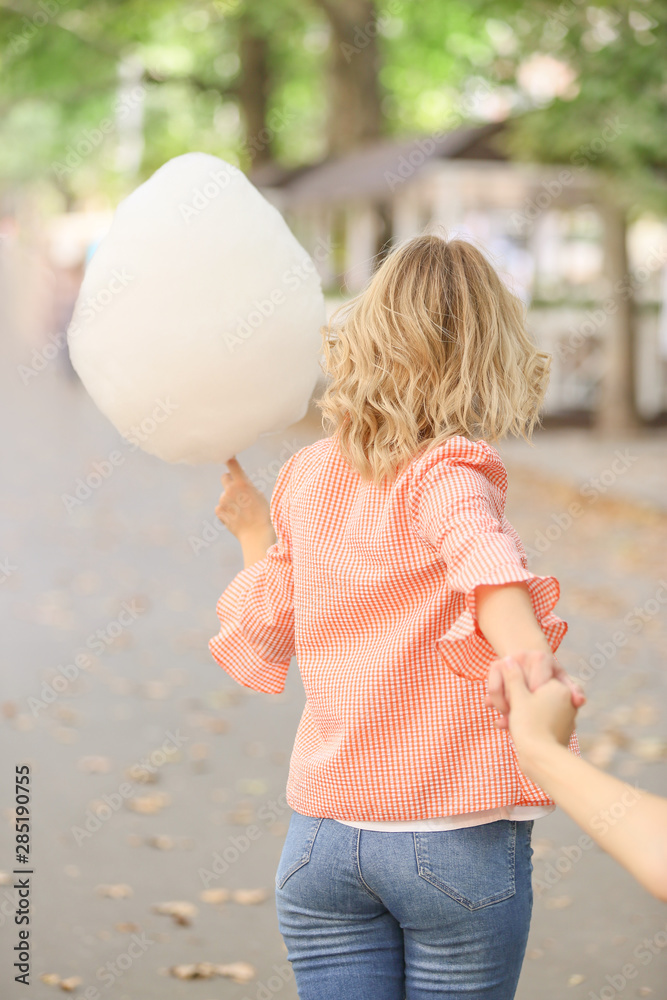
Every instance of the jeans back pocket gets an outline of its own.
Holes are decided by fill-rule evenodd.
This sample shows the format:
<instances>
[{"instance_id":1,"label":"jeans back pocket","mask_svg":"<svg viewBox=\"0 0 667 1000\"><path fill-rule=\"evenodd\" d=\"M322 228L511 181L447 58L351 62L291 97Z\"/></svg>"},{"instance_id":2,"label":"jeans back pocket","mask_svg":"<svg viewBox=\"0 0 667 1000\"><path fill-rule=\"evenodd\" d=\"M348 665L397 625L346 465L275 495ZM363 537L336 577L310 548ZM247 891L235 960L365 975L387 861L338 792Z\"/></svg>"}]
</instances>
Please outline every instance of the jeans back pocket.
<instances>
[{"instance_id":1,"label":"jeans back pocket","mask_svg":"<svg viewBox=\"0 0 667 1000\"><path fill-rule=\"evenodd\" d=\"M454 830L426 832L413 832L418 875L470 910L474 910L509 898L515 894L516 821L501 820L491 823Z\"/></svg>"},{"instance_id":2,"label":"jeans back pocket","mask_svg":"<svg viewBox=\"0 0 667 1000\"><path fill-rule=\"evenodd\" d=\"M292 812L285 840L275 876L275 887L280 889L292 874L309 862L312 848L318 830L322 822L322 818L305 816L297 812Z\"/></svg>"}]
</instances>

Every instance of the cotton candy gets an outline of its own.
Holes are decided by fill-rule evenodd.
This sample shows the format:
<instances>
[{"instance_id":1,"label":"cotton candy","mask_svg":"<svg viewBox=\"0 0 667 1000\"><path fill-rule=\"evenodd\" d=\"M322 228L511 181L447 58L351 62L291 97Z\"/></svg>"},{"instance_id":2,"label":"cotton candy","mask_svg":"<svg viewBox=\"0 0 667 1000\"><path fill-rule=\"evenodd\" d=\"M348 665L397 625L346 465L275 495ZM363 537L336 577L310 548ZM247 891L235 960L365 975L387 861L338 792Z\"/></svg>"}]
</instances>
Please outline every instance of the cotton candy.
<instances>
[{"instance_id":1,"label":"cotton candy","mask_svg":"<svg viewBox=\"0 0 667 1000\"><path fill-rule=\"evenodd\" d=\"M68 332L71 361L92 399L124 437L168 462L223 462L253 444L259 435L283 430L304 417L320 371L321 328L326 319L320 280L313 261L296 239L280 214L237 168L214 156L191 153L171 159L118 206L111 228L89 262Z\"/></svg>"}]
</instances>

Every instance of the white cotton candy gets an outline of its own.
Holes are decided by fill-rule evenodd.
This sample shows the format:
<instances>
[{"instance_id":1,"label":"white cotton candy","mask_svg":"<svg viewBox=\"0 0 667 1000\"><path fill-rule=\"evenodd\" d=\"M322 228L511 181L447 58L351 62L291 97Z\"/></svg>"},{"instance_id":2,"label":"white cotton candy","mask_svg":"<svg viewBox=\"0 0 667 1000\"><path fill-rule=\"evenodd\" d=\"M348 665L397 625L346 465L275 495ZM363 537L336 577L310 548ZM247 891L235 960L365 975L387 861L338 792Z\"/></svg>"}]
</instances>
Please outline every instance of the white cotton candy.
<instances>
[{"instance_id":1,"label":"white cotton candy","mask_svg":"<svg viewBox=\"0 0 667 1000\"><path fill-rule=\"evenodd\" d=\"M304 417L319 374L325 308L320 281L313 261L292 234L279 212L261 195L240 170L213 156L192 152L169 161L118 206L111 229L96 250L87 269L68 334L71 361L94 402L124 436L151 453L171 462L223 462L253 444L259 435L282 430Z\"/></svg>"}]
</instances>

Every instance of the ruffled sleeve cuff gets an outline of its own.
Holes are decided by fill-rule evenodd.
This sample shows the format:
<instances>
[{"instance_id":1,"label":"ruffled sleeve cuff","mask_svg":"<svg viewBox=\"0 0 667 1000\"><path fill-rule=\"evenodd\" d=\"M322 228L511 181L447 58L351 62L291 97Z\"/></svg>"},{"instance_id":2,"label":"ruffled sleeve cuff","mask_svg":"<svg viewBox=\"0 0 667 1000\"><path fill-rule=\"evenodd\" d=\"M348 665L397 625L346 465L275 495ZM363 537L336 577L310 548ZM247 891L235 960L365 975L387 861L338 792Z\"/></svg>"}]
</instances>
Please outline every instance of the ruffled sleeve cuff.
<instances>
[{"instance_id":1,"label":"ruffled sleeve cuff","mask_svg":"<svg viewBox=\"0 0 667 1000\"><path fill-rule=\"evenodd\" d=\"M568 629L567 623L552 612L560 596L560 588L555 576L539 576L514 564L498 565L476 580L474 586L465 592L465 608L445 633L436 640L436 645L446 664L452 671L470 680L485 680L491 661L498 658L496 652L479 628L476 615L475 587L485 585L494 585L526 581L530 595L535 616L553 652L557 650Z\"/></svg>"},{"instance_id":2,"label":"ruffled sleeve cuff","mask_svg":"<svg viewBox=\"0 0 667 1000\"><path fill-rule=\"evenodd\" d=\"M267 559L262 559L239 572L219 598L216 608L221 627L217 635L210 639L208 645L212 656L226 672L242 685L266 693L279 693L283 691L291 657L288 649L275 661L267 644L262 644L244 628L244 613L249 599L258 587L263 587L267 566Z\"/></svg>"}]
</instances>

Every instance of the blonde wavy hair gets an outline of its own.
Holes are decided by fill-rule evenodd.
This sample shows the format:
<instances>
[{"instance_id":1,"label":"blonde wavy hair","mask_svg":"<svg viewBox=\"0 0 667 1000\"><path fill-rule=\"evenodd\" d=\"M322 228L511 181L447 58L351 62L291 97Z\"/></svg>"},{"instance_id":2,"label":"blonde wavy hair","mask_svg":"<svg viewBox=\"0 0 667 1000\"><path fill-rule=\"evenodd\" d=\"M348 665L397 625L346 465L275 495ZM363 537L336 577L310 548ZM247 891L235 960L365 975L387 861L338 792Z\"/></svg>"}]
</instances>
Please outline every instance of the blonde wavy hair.
<instances>
[{"instance_id":1,"label":"blonde wavy hair","mask_svg":"<svg viewBox=\"0 0 667 1000\"><path fill-rule=\"evenodd\" d=\"M537 349L525 330L525 306L506 286L484 254L470 242L429 234L413 238L393 248L373 275L366 289L337 309L322 330L324 363L321 368L330 381L317 403L328 433L337 436L342 455L365 478L377 483L393 477L418 454L431 450L453 435L496 441L510 432L529 441L547 388L551 356Z\"/></svg>"}]
</instances>

